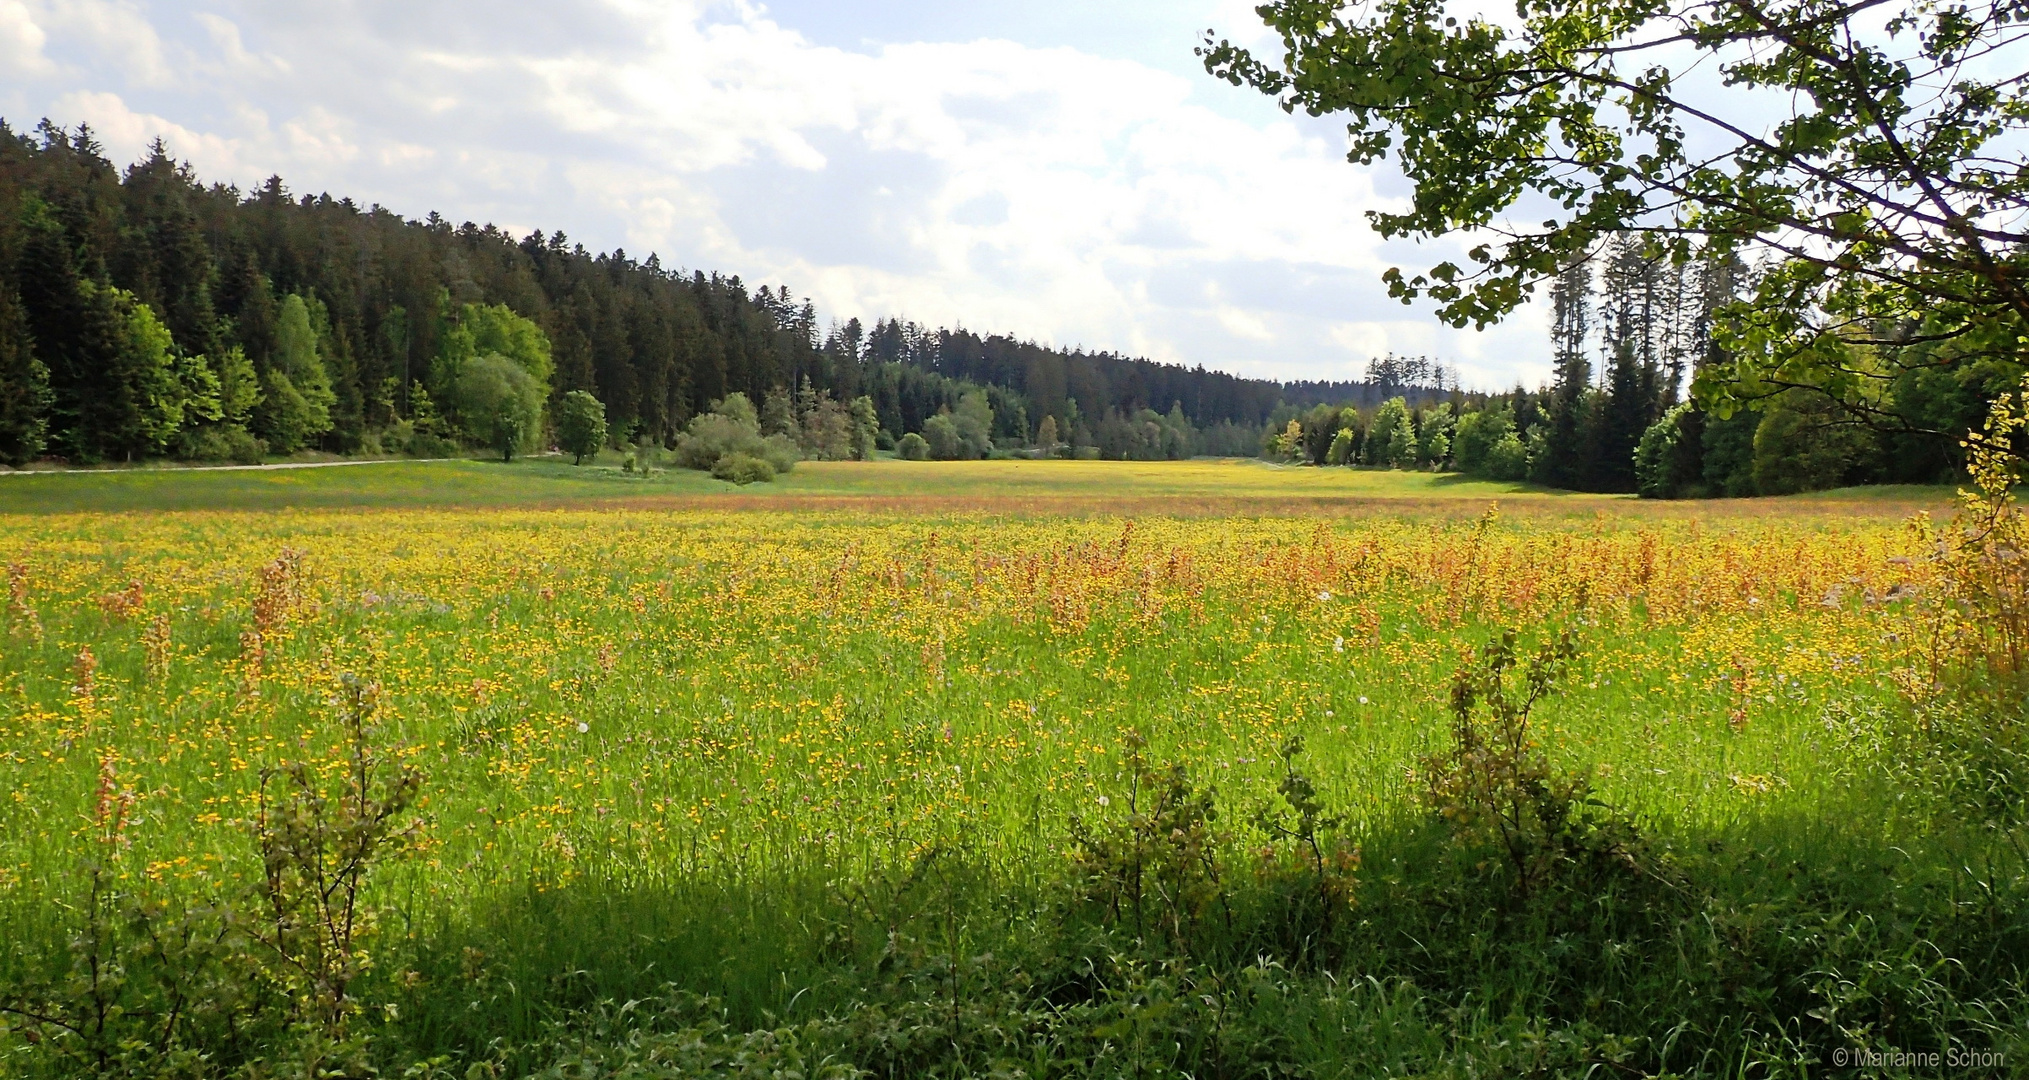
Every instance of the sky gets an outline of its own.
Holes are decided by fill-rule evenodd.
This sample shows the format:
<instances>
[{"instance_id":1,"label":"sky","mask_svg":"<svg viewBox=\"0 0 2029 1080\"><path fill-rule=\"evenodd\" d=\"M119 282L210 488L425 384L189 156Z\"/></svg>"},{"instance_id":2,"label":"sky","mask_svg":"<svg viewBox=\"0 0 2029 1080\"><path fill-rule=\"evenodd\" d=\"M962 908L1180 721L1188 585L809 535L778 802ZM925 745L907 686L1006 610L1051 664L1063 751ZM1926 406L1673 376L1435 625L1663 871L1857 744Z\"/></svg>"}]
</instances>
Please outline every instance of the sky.
<instances>
[{"instance_id":1,"label":"sky","mask_svg":"<svg viewBox=\"0 0 2029 1080\"><path fill-rule=\"evenodd\" d=\"M1268 98L1209 78L1191 52L1206 28L1245 43L1266 43L1250 0L894 0L494 0L333 0L312 4L227 0L0 0L0 114L22 131L41 118L92 125L116 162L134 161L158 135L205 178L251 187L279 173L293 192L347 196L404 214L563 232L583 245L789 287L828 319L900 317L1278 379L1356 379L1370 357L1389 351L1442 358L1485 389L1542 380L1549 367L1540 303L1483 333L1453 329L1388 297L1380 276L1391 265L1420 270L1463 251L1464 242L1384 242L1367 227L1365 211L1400 207L1408 188L1386 165L1361 168L1346 163L1342 123L1282 113Z\"/></svg>"}]
</instances>

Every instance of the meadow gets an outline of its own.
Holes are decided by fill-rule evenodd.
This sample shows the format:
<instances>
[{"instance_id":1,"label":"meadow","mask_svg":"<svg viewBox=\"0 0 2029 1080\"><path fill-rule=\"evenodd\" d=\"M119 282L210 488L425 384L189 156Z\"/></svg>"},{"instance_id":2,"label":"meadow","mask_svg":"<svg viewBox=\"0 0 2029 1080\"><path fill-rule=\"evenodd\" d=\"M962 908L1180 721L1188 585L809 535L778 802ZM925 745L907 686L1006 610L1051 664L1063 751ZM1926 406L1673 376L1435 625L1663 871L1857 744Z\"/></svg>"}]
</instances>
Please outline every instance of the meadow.
<instances>
[{"instance_id":1,"label":"meadow","mask_svg":"<svg viewBox=\"0 0 2029 1080\"><path fill-rule=\"evenodd\" d=\"M289 472L10 477L0 482L0 539L10 586L0 676L0 1075L112 1074L709 1075L1815 1075L1863 1051L1975 1055L1992 1076L2029 1064L2025 852L2007 791L1983 804L1941 771L1975 759L1923 741L1936 646L1921 602L1934 573L1906 518L1945 503L1936 489L1665 506L1407 474L1219 463L808 464L765 490L536 464L418 463ZM1507 757L1465 755L1460 673L1494 706L1533 667L1543 687ZM1481 805L1542 814L1488 833ZM1484 649L1514 631L1513 670Z\"/></svg>"}]
</instances>

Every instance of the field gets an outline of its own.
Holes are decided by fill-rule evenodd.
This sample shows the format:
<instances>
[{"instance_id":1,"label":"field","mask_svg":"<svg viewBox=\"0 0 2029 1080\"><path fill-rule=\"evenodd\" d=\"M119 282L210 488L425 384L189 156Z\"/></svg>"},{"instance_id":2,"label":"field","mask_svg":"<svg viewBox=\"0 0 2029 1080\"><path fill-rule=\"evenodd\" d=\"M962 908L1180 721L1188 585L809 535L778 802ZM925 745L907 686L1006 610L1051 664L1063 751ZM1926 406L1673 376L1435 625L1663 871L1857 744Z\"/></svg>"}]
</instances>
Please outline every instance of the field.
<instances>
[{"instance_id":1,"label":"field","mask_svg":"<svg viewBox=\"0 0 2029 1080\"><path fill-rule=\"evenodd\" d=\"M1036 463L809 465L761 492L679 474L645 480L557 465L409 464L286 472L12 477L0 480L0 539L11 587L0 681L0 965L0 1073L229 1071L277 1051L463 1076L467 1067L575 1075L930 1075L1513 1075L1525 1072L1809 1075L1862 1050L1982 1054L1992 1076L2026 1063L2024 853L2016 826L1979 819L1910 769L1909 690L1931 669L1920 597L1931 573L1903 519L1947 502L1938 490L1665 506L1397 474L1208 463ZM1495 867L1439 791L1455 757L1454 676L1506 628L1524 657L1566 633L1575 654L1533 711L1518 762L1579 807L1536 840L1555 858ZM400 804L363 880L358 936L311 946L260 927L291 881L276 838L282 807L345 822L345 791ZM170 1014L148 965L204 971L240 1009L271 1001L274 1030ZM124 942L121 984L107 990L76 966ZM208 942L211 953L161 947L170 922ZM182 1022L183 1068L152 1038ZM1307 829L1294 769L1324 802ZM412 804L389 792L402 767L421 782Z\"/></svg>"}]
</instances>

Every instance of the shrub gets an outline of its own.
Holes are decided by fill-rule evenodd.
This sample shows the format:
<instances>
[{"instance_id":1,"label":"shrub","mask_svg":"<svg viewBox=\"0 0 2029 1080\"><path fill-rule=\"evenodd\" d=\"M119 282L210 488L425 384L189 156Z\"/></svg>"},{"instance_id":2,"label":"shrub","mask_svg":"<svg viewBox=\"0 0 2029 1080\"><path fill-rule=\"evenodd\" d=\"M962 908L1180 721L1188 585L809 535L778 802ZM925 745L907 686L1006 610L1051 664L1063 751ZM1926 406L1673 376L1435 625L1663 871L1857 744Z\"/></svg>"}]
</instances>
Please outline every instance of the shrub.
<instances>
[{"instance_id":1,"label":"shrub","mask_svg":"<svg viewBox=\"0 0 2029 1080\"><path fill-rule=\"evenodd\" d=\"M915 433L906 433L896 444L896 455L904 460L921 461L929 457L929 445L922 435Z\"/></svg>"},{"instance_id":2,"label":"shrub","mask_svg":"<svg viewBox=\"0 0 2029 1080\"><path fill-rule=\"evenodd\" d=\"M1998 395L1982 428L1964 440L1972 489L1960 491L1961 507L1954 520L1940 530L1923 514L1912 523L1935 576L1922 601L1930 640L1927 676L1908 679L1907 687L1915 707L1901 747L1890 756L1906 779L1945 794L1959 813L1969 812L1983 822L2010 828L2029 820L2029 726L2021 703L2029 696L2029 545L2029 521L2014 494L2021 477L2012 451L2029 422L2029 383L2023 389Z\"/></svg>"},{"instance_id":3,"label":"shrub","mask_svg":"<svg viewBox=\"0 0 2029 1080\"><path fill-rule=\"evenodd\" d=\"M401 452L409 457L420 458L441 458L455 456L459 448L454 442L434 433L419 430L410 435L401 448Z\"/></svg>"},{"instance_id":4,"label":"shrub","mask_svg":"<svg viewBox=\"0 0 2029 1080\"><path fill-rule=\"evenodd\" d=\"M348 674L340 677L336 702L344 745L339 759L292 762L262 770L249 825L260 873L248 881L226 881L221 894L200 903L161 893L127 850L129 824L140 795L122 784L117 754L100 760L95 813L88 828L98 850L81 871L86 887L68 943L67 970L30 973L0 986L0 1035L14 1030L49 1069L29 1068L27 1075L81 1075L144 1078L287 1075L332 1077L372 1075L366 1026L353 1023L369 1011L361 992L373 967L369 952L386 910L368 901L369 885L381 867L411 851L423 825L416 809L422 779L402 746L380 744L379 687Z\"/></svg>"},{"instance_id":5,"label":"shrub","mask_svg":"<svg viewBox=\"0 0 2029 1080\"><path fill-rule=\"evenodd\" d=\"M1126 785L1116 810L1110 797L1102 797L1100 805L1108 810L1093 821L1075 815L1071 822L1076 890L1082 901L1097 907L1104 921L1131 927L1137 939L1158 939L1179 950L1189 951L1199 924L1215 905L1227 904L1217 853L1223 837L1216 829L1215 789L1195 790L1183 765L1158 766L1148 761L1146 737L1134 730L1127 733Z\"/></svg>"},{"instance_id":6,"label":"shrub","mask_svg":"<svg viewBox=\"0 0 2029 1080\"><path fill-rule=\"evenodd\" d=\"M182 456L190 460L209 462L229 461L238 464L258 464L264 459L267 449L266 444L239 425L210 425L188 435Z\"/></svg>"},{"instance_id":7,"label":"shrub","mask_svg":"<svg viewBox=\"0 0 2029 1080\"><path fill-rule=\"evenodd\" d=\"M740 485L774 481L777 472L768 460L742 452L734 452L721 457L711 468L711 473L714 477Z\"/></svg>"},{"instance_id":8,"label":"shrub","mask_svg":"<svg viewBox=\"0 0 2029 1080\"><path fill-rule=\"evenodd\" d=\"M1452 737L1449 751L1423 760L1424 802L1450 829L1455 842L1467 851L1487 853L1486 866L1502 874L1517 894L1527 894L1552 881L1593 880L1636 864L1634 831L1592 798L1587 777L1555 770L1535 741L1531 719L1532 708L1555 688L1577 653L1568 630L1547 642L1524 664L1516 651L1516 633L1507 630L1456 672L1451 693ZM1509 673L1521 668L1522 686L1511 687Z\"/></svg>"},{"instance_id":9,"label":"shrub","mask_svg":"<svg viewBox=\"0 0 2029 1080\"><path fill-rule=\"evenodd\" d=\"M713 472L722 458L737 454L764 461L776 473L789 472L800 458L798 446L790 436L779 434L764 437L753 406L744 394L735 393L714 404L712 411L693 418L677 441L675 451L679 467Z\"/></svg>"},{"instance_id":10,"label":"shrub","mask_svg":"<svg viewBox=\"0 0 2029 1080\"><path fill-rule=\"evenodd\" d=\"M941 413L925 420L921 437L927 444L930 456L937 460L955 460L968 456L969 445L960 439L957 427L950 415Z\"/></svg>"},{"instance_id":11,"label":"shrub","mask_svg":"<svg viewBox=\"0 0 2029 1080\"><path fill-rule=\"evenodd\" d=\"M1266 837L1289 844L1289 851L1277 851L1272 845L1262 851L1261 877L1270 884L1280 885L1286 899L1282 907L1289 922L1304 929L1298 936L1306 938L1328 936L1334 928L1337 913L1353 908L1362 851L1345 836L1349 817L1330 813L1313 779L1297 766L1305 745L1301 735L1291 735L1279 750L1284 773L1277 789L1282 806L1258 810L1253 823Z\"/></svg>"},{"instance_id":12,"label":"shrub","mask_svg":"<svg viewBox=\"0 0 2029 1080\"><path fill-rule=\"evenodd\" d=\"M422 783L420 771L404 760L400 749L377 746L380 687L349 674L341 675L338 699L346 749L340 784L332 788L323 770L308 762L292 762L263 770L256 794L254 836L264 871L255 889L259 912L249 919L249 935L268 952L275 975L308 1020L342 1037L348 1021L360 1008L355 985L371 967L365 944L377 928L379 912L366 902L368 880L377 865L410 850L423 825L413 813Z\"/></svg>"},{"instance_id":13,"label":"shrub","mask_svg":"<svg viewBox=\"0 0 2029 1080\"><path fill-rule=\"evenodd\" d=\"M1488 450L1481 474L1492 480L1515 482L1526 479L1529 471L1529 453L1526 445L1516 433L1509 431Z\"/></svg>"}]
</instances>

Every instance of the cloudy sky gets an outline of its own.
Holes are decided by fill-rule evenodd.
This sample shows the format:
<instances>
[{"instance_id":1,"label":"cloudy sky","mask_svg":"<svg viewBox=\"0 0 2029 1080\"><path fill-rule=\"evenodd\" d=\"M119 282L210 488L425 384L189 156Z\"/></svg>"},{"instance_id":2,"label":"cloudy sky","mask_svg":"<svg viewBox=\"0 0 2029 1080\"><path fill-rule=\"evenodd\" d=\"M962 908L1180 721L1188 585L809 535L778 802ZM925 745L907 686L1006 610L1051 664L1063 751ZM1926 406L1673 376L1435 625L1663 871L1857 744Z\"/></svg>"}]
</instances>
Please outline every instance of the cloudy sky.
<instances>
[{"instance_id":1,"label":"cloudy sky","mask_svg":"<svg viewBox=\"0 0 2029 1080\"><path fill-rule=\"evenodd\" d=\"M1346 164L1340 124L1284 115L1266 99L1206 77L1191 54L1201 30L1258 41L1251 0L775 0L496 0L333 0L312 4L224 0L0 0L0 113L22 130L41 117L93 124L116 160L131 160L158 134L205 176L250 186L278 172L294 191L347 195L404 213L563 231L583 244L793 287L828 317L904 317L1279 378L1351 378L1382 351L1440 355L1486 387L1539 379L1548 368L1539 308L1485 334L1452 330L1387 298L1379 276L1391 264L1421 269L1457 248L1380 243L1362 215L1406 193L1389 171Z\"/></svg>"}]
</instances>

